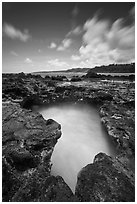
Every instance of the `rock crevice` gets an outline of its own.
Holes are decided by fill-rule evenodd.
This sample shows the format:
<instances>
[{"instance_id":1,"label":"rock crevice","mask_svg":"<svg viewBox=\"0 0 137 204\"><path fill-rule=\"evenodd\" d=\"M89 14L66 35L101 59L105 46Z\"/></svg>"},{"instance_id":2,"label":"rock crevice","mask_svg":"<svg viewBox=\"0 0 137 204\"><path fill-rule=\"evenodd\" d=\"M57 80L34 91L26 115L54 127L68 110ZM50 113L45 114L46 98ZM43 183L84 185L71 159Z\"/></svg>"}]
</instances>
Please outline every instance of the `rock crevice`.
<instances>
[{"instance_id":1,"label":"rock crevice","mask_svg":"<svg viewBox=\"0 0 137 204\"><path fill-rule=\"evenodd\" d=\"M67 202L79 201L92 202L117 202L121 201L126 202L130 202L135 200L134 188L135 139L135 95L134 84L132 81L118 82L112 80L104 81L97 79L86 79L67 81L58 81L57 79L45 78L38 76L19 74L3 74L2 96L3 98L2 111L2 142L3 146L2 161L2 185L3 201L38 202L46 202L50 201ZM75 196L61 177L50 176L51 166L50 160L54 147L61 135L61 125L52 119L46 120L37 112L37 106L65 102L73 102L95 103L98 107L101 120L114 143L117 149L117 156L112 158L102 153L98 154L95 158L93 164L89 164L80 171L77 182Z\"/></svg>"},{"instance_id":2,"label":"rock crevice","mask_svg":"<svg viewBox=\"0 0 137 204\"><path fill-rule=\"evenodd\" d=\"M57 141L61 135L61 127L58 123L53 120L44 120L42 116L38 113L34 113L30 111L23 109L17 104L13 103L3 104L3 127L2 131L3 141L4 142L3 147L3 201L16 201L20 202L41 201L72 201L76 199L72 192L63 179L59 177L55 177L50 175L51 166L50 159L55 145Z\"/></svg>"}]
</instances>

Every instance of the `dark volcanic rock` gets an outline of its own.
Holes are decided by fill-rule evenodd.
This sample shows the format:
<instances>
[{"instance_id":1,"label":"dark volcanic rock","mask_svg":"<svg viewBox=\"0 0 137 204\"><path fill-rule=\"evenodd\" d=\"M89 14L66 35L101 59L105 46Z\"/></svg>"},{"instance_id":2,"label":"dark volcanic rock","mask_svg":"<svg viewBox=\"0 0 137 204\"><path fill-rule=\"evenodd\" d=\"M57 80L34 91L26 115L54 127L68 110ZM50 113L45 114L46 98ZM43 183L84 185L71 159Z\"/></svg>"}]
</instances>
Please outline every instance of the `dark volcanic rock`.
<instances>
[{"instance_id":1,"label":"dark volcanic rock","mask_svg":"<svg viewBox=\"0 0 137 204\"><path fill-rule=\"evenodd\" d=\"M51 168L50 159L55 145L58 139L61 135L61 125L51 119L45 120L40 114L36 113L37 105L69 102L96 104L99 109L101 120L117 149L117 156L113 159L103 154L97 155L93 164L90 164L83 168L78 177L78 182L76 190L76 194L81 201L134 201L134 181L135 147L135 83L130 81L130 77L125 78L108 76L107 80L102 76L91 73L89 79L85 77L81 77L82 81L74 80L68 82L64 77L45 78L41 77L40 75L36 76L29 74L19 73L21 74L2 74L2 83L3 110L2 121L3 125L2 132L3 156L2 165L3 174L2 178L3 184L3 201L77 201L69 188L65 183L61 177L55 177L50 174ZM21 104L22 108L18 105ZM28 109L34 110L34 112Z\"/></svg>"},{"instance_id":2,"label":"dark volcanic rock","mask_svg":"<svg viewBox=\"0 0 137 204\"><path fill-rule=\"evenodd\" d=\"M3 127L2 131L3 141L3 178L2 176L3 184L3 201L64 201L73 201L74 196L69 188L62 178L58 177L51 177L50 174L51 167L50 160L54 147L57 141L61 135L61 127L58 123L51 119L45 121L42 116L38 113L34 113L31 111L23 109L17 104L11 103L3 103Z\"/></svg>"},{"instance_id":3,"label":"dark volcanic rock","mask_svg":"<svg viewBox=\"0 0 137 204\"><path fill-rule=\"evenodd\" d=\"M87 74L86 73L85 78L99 78L98 74L97 74L91 70L89 70Z\"/></svg>"},{"instance_id":4,"label":"dark volcanic rock","mask_svg":"<svg viewBox=\"0 0 137 204\"><path fill-rule=\"evenodd\" d=\"M94 162L93 164L90 164L83 168L79 174L75 193L79 200L83 202L134 202L135 200L134 183L134 179L133 174L130 169L122 163L121 162L118 158L113 159L110 157L102 153L100 153L95 157Z\"/></svg>"},{"instance_id":5,"label":"dark volcanic rock","mask_svg":"<svg viewBox=\"0 0 137 204\"><path fill-rule=\"evenodd\" d=\"M104 101L112 101L113 100L113 96L109 93L104 91L99 91L95 94L97 95L92 99L95 101L99 103L104 103Z\"/></svg>"},{"instance_id":6,"label":"dark volcanic rock","mask_svg":"<svg viewBox=\"0 0 137 204\"><path fill-rule=\"evenodd\" d=\"M133 156L134 158L135 152L135 118L134 103L133 101L131 102L125 102L120 104L114 103L107 103L103 105L100 109L100 114L102 123L104 124L106 128L108 133L114 142L117 147L117 150L120 152L124 152L129 156Z\"/></svg>"},{"instance_id":7,"label":"dark volcanic rock","mask_svg":"<svg viewBox=\"0 0 137 204\"><path fill-rule=\"evenodd\" d=\"M41 174L33 174L30 179L27 180L27 181L23 187L19 189L19 190L14 196L12 200L13 202L17 201L15 202L71 202L78 201L70 189L64 181L60 176L55 177L53 176L41 177Z\"/></svg>"},{"instance_id":8,"label":"dark volcanic rock","mask_svg":"<svg viewBox=\"0 0 137 204\"><path fill-rule=\"evenodd\" d=\"M15 172L14 171L8 163L5 158L3 158L2 163L2 199L5 203L6 202L10 201L12 197L19 188L21 186L21 182L19 178L17 177Z\"/></svg>"},{"instance_id":9,"label":"dark volcanic rock","mask_svg":"<svg viewBox=\"0 0 137 204\"><path fill-rule=\"evenodd\" d=\"M73 76L70 81L73 82L81 81L82 80L81 77L77 76Z\"/></svg>"},{"instance_id":10,"label":"dark volcanic rock","mask_svg":"<svg viewBox=\"0 0 137 204\"><path fill-rule=\"evenodd\" d=\"M42 100L40 99L39 95L31 95L31 96L24 98L25 99L21 102L21 106L26 109L32 109L34 105L35 106L39 106L43 104Z\"/></svg>"}]
</instances>

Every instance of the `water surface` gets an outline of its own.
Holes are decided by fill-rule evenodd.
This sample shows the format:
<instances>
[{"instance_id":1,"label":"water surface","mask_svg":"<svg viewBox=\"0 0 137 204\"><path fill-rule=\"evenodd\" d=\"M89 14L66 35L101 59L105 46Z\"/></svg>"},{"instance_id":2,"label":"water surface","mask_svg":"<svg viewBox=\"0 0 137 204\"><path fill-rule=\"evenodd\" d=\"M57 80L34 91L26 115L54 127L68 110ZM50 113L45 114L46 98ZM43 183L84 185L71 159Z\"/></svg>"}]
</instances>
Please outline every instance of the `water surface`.
<instances>
[{"instance_id":1,"label":"water surface","mask_svg":"<svg viewBox=\"0 0 137 204\"><path fill-rule=\"evenodd\" d=\"M52 169L52 175L59 175L63 177L66 182L74 192L75 187L78 173L81 169L83 167L90 163L92 163L95 156L98 152L103 152L109 155L115 155L115 150L111 140L108 136L103 127L100 121L100 118L96 108L92 106L81 104L63 104L59 105L56 105L45 108L40 111L44 118L47 119L51 118L55 120L61 124L62 135L55 146L53 154L51 160L53 164Z\"/></svg>"}]
</instances>

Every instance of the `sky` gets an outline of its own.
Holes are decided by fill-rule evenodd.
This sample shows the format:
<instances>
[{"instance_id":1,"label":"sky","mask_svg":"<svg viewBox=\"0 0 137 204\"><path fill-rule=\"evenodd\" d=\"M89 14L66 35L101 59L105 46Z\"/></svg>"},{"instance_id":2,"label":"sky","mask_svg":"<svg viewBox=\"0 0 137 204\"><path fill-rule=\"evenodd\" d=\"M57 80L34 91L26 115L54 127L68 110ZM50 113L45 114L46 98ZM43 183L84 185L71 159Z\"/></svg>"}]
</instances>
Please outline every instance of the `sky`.
<instances>
[{"instance_id":1,"label":"sky","mask_svg":"<svg viewBox=\"0 0 137 204\"><path fill-rule=\"evenodd\" d=\"M2 2L2 71L5 72L26 72L24 73L39 71L50 71L63 70L80 67L83 68L92 68L96 66L112 64L130 63L135 61L135 6L134 2L64 2Z\"/></svg>"}]
</instances>

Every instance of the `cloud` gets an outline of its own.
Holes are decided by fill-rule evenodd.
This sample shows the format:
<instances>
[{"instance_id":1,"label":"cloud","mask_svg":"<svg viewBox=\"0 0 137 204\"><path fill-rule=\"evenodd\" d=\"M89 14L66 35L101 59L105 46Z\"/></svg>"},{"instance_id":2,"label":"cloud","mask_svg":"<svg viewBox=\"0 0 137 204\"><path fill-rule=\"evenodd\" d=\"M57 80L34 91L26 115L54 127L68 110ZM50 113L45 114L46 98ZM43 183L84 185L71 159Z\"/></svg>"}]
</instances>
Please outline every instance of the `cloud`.
<instances>
[{"instance_id":1,"label":"cloud","mask_svg":"<svg viewBox=\"0 0 137 204\"><path fill-rule=\"evenodd\" d=\"M122 50L133 48L134 50L135 42L135 27L134 25L130 26L125 26L127 27L122 26L123 20L124 19L119 19L115 21L112 26L108 33L107 38L110 48L113 49L118 48Z\"/></svg>"},{"instance_id":2,"label":"cloud","mask_svg":"<svg viewBox=\"0 0 137 204\"><path fill-rule=\"evenodd\" d=\"M133 61L134 61L135 55L135 27L134 22L132 25L126 26L124 24L124 19L118 19L114 22L111 25L110 21L106 20L99 20L97 16L94 16L93 18L87 21L84 25L83 45L79 48L80 57L82 61L86 62L87 66L93 66L105 64L116 63L129 63Z\"/></svg>"},{"instance_id":3,"label":"cloud","mask_svg":"<svg viewBox=\"0 0 137 204\"><path fill-rule=\"evenodd\" d=\"M64 51L65 49L62 45L58 47L57 50L58 51Z\"/></svg>"},{"instance_id":4,"label":"cloud","mask_svg":"<svg viewBox=\"0 0 137 204\"><path fill-rule=\"evenodd\" d=\"M82 27L80 26L78 26L76 27L69 32L68 32L66 36L68 37L68 36L72 35L76 35L76 36L81 34L83 31Z\"/></svg>"},{"instance_id":5,"label":"cloud","mask_svg":"<svg viewBox=\"0 0 137 204\"><path fill-rule=\"evenodd\" d=\"M12 55L17 57L19 55L14 51L13 50L9 53Z\"/></svg>"},{"instance_id":6,"label":"cloud","mask_svg":"<svg viewBox=\"0 0 137 204\"><path fill-rule=\"evenodd\" d=\"M71 58L72 60L77 61L81 59L80 56L76 55L72 55Z\"/></svg>"},{"instance_id":7,"label":"cloud","mask_svg":"<svg viewBox=\"0 0 137 204\"><path fill-rule=\"evenodd\" d=\"M31 64L32 62L32 60L30 58L26 58L24 62L28 64Z\"/></svg>"},{"instance_id":8,"label":"cloud","mask_svg":"<svg viewBox=\"0 0 137 204\"><path fill-rule=\"evenodd\" d=\"M71 39L64 39L62 43L65 48L67 48L71 45L72 41Z\"/></svg>"},{"instance_id":9,"label":"cloud","mask_svg":"<svg viewBox=\"0 0 137 204\"><path fill-rule=\"evenodd\" d=\"M69 67L69 65L64 61L62 61L58 59L52 59L54 60L49 60L48 63L51 67L52 66L54 67L51 69L59 68L60 69L64 69Z\"/></svg>"},{"instance_id":10,"label":"cloud","mask_svg":"<svg viewBox=\"0 0 137 204\"><path fill-rule=\"evenodd\" d=\"M51 49L53 49L57 47L56 43L52 42L51 43L49 47Z\"/></svg>"},{"instance_id":11,"label":"cloud","mask_svg":"<svg viewBox=\"0 0 137 204\"><path fill-rule=\"evenodd\" d=\"M72 40L67 38L63 40L61 44L61 45L58 46L57 50L59 51L63 51L70 47L71 43L72 45Z\"/></svg>"},{"instance_id":12,"label":"cloud","mask_svg":"<svg viewBox=\"0 0 137 204\"><path fill-rule=\"evenodd\" d=\"M6 23L4 23L3 28L3 32L4 36L6 36L12 39L18 39L23 42L27 42L31 36L30 35L28 31L29 30L24 30L24 32L21 32L21 31L10 24Z\"/></svg>"}]
</instances>

